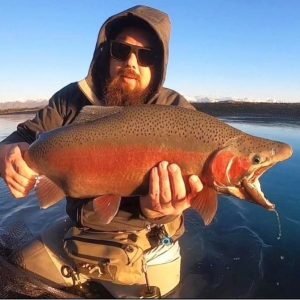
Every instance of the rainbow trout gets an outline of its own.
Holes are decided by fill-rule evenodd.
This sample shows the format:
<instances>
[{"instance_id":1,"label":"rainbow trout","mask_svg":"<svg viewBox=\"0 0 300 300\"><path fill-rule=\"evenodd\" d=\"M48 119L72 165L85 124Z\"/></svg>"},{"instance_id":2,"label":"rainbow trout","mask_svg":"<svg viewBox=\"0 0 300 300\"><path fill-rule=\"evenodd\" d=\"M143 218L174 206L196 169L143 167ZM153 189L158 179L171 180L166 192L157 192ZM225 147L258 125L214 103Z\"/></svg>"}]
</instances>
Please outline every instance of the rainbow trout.
<instances>
[{"instance_id":1,"label":"rainbow trout","mask_svg":"<svg viewBox=\"0 0 300 300\"><path fill-rule=\"evenodd\" d=\"M292 156L292 148L287 144L253 136L236 129L213 117L204 113L179 107L158 105L140 105L124 107L111 107L85 106L74 123L42 134L38 138L29 148L24 157L27 164L41 176L36 188L41 207L45 208L63 199L65 195L77 198L93 198L94 210L99 213L99 219L104 223L109 223L118 211L121 196L147 195L150 170L163 160L180 165L187 188L188 177L193 174L199 175L204 187L191 202L191 206L199 212L206 225L211 222L217 210L217 194L226 194L258 204L269 210L274 210L275 206L266 198L261 190L259 180L260 176L277 163Z\"/></svg>"}]
</instances>

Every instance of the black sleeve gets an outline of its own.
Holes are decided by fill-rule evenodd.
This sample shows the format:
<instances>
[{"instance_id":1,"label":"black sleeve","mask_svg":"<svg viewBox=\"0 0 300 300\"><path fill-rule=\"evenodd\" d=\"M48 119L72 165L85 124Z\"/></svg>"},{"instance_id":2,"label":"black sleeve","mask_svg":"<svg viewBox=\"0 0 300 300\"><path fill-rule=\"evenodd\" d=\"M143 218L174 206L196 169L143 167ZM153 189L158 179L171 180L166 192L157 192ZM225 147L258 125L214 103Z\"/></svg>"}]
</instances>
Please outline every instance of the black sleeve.
<instances>
[{"instance_id":1,"label":"black sleeve","mask_svg":"<svg viewBox=\"0 0 300 300\"><path fill-rule=\"evenodd\" d=\"M26 142L30 144L35 141L39 133L51 130L65 125L72 122L82 107L90 104L79 88L77 83L71 83L53 95L46 106L37 112L33 119L25 121L25 122L18 124L16 131L3 140L0 144L8 144L22 142Z\"/></svg>"}]
</instances>

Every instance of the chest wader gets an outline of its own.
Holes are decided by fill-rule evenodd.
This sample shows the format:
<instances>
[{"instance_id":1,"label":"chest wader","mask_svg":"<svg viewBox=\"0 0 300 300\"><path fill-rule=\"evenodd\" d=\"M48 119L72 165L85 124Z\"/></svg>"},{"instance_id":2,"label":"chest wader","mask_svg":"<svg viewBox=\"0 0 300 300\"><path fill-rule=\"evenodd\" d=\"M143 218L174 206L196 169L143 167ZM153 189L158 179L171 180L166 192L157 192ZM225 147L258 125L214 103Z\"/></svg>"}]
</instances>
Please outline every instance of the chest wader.
<instances>
[{"instance_id":1,"label":"chest wader","mask_svg":"<svg viewBox=\"0 0 300 300\"><path fill-rule=\"evenodd\" d=\"M49 285L57 288L83 284L88 280L99 281L115 298L157 297L166 295L177 286L180 280L180 265L181 261L177 239L183 232L183 218L181 217L165 225L150 225L141 230L128 232L112 232L108 233L73 227L73 223L69 219L63 220L49 229L21 250L21 255L23 259L22 266L50 282ZM90 237L98 241L90 243ZM117 259L109 252L117 253ZM97 253L99 247L101 254ZM119 256L121 250L123 254Z\"/></svg>"},{"instance_id":2,"label":"chest wader","mask_svg":"<svg viewBox=\"0 0 300 300\"><path fill-rule=\"evenodd\" d=\"M144 298L151 298L166 294L177 286L180 280L180 261L179 245L176 241L181 234L178 229L183 230L183 218L179 217L169 223L157 225L153 224L147 224L145 229L134 231L128 231L124 232L118 231L101 231L88 228L83 228L71 227L64 238L64 248L73 262L71 266L72 272L67 274L69 277L71 273L83 274L87 277L95 281L100 281L106 288L115 292L117 290L124 291L125 286L131 286L132 291L134 286L137 293Z\"/></svg>"}]
</instances>

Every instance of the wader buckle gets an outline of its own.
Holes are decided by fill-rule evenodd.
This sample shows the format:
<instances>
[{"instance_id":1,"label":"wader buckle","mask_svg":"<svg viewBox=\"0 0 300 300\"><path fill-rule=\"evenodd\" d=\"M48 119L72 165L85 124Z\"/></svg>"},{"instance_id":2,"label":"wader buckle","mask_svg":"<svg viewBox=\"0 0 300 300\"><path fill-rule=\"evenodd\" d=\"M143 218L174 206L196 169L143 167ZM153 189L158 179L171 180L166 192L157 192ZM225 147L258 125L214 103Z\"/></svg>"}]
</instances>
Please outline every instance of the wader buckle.
<instances>
[{"instance_id":1,"label":"wader buckle","mask_svg":"<svg viewBox=\"0 0 300 300\"><path fill-rule=\"evenodd\" d=\"M172 244L173 242L173 241L172 237L170 237L164 225L160 225L159 227L158 234L158 238L161 245L165 245L167 246Z\"/></svg>"},{"instance_id":2,"label":"wader buckle","mask_svg":"<svg viewBox=\"0 0 300 300\"><path fill-rule=\"evenodd\" d=\"M70 266L66 265L63 265L61 268L61 274L66 278L72 278L73 286L77 285L81 286L82 284L79 277L78 273L75 270L75 269Z\"/></svg>"}]
</instances>

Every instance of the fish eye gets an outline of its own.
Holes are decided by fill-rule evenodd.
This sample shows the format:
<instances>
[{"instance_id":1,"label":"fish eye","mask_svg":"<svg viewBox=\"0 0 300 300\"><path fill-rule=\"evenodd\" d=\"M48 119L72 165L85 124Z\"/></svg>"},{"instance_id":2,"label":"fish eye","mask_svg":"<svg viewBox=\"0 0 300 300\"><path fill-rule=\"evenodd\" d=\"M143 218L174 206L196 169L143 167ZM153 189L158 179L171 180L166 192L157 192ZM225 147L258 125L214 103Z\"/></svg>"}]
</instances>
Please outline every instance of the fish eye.
<instances>
[{"instance_id":1,"label":"fish eye","mask_svg":"<svg viewBox=\"0 0 300 300\"><path fill-rule=\"evenodd\" d=\"M261 157L259 155L255 155L252 160L254 164L259 164L261 161Z\"/></svg>"}]
</instances>

